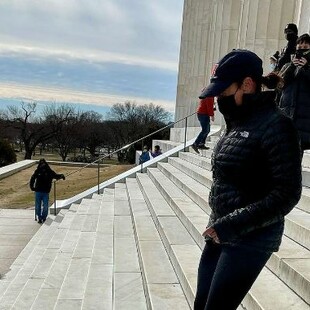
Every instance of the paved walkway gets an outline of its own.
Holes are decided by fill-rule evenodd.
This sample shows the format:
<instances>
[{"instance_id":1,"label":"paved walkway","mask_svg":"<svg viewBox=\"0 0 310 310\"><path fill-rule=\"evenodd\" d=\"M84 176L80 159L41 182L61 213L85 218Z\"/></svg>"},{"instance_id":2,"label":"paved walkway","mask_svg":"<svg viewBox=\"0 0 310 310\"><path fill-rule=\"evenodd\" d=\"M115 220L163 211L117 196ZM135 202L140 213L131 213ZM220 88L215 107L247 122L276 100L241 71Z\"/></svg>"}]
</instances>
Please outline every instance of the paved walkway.
<instances>
[{"instance_id":1,"label":"paved walkway","mask_svg":"<svg viewBox=\"0 0 310 310\"><path fill-rule=\"evenodd\" d=\"M4 274L9 270L11 265L17 257L22 250L40 227L40 226L34 219L34 210L6 209L0 209L0 277Z\"/></svg>"}]
</instances>

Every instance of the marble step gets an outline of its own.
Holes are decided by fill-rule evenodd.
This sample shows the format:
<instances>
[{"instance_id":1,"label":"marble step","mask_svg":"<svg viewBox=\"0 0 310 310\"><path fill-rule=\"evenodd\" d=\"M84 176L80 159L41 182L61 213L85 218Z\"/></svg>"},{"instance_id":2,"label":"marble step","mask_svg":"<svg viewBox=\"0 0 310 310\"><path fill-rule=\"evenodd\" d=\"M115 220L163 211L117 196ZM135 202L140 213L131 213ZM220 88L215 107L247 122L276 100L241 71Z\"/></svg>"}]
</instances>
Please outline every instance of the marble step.
<instances>
[{"instance_id":1,"label":"marble step","mask_svg":"<svg viewBox=\"0 0 310 310\"><path fill-rule=\"evenodd\" d=\"M91 308L96 304L96 309L102 309L98 303L98 298L93 293L102 291L102 286L106 285L106 281L101 281L101 285L95 280L100 275L95 272L101 270L99 265L94 267L94 264L101 261L104 256L107 260L112 254L108 255L108 243L99 238L103 235L102 230L98 228L100 224L108 224L108 216L112 222L110 207L114 205L110 201L111 193L105 190L104 195L99 199L103 201L106 200L105 207L105 211L101 211L100 205L98 199L94 199L92 205L90 200L82 201L79 206L72 205L69 210L73 209L76 213L74 217L67 221L67 214L59 230L63 229L67 229L67 233L57 253L57 255L30 309L71 309L82 309L82 301ZM110 224L110 240L112 235L112 224ZM104 232L108 232L107 225L105 225ZM94 279L95 287L92 287L94 281L88 279ZM104 292L108 291L105 287ZM89 281L92 284L88 285ZM111 265L111 258L109 262ZM104 255L102 251L105 251Z\"/></svg>"},{"instance_id":2,"label":"marble step","mask_svg":"<svg viewBox=\"0 0 310 310\"><path fill-rule=\"evenodd\" d=\"M302 190L302 195L300 200L297 206L300 209L308 213L310 213L310 188L304 186Z\"/></svg>"},{"instance_id":3,"label":"marble step","mask_svg":"<svg viewBox=\"0 0 310 310\"><path fill-rule=\"evenodd\" d=\"M171 208L167 202L161 204L161 208L156 208L155 201L162 201L163 197L147 174L142 175L137 174L137 181L143 194L153 220L168 253L181 285L184 293L192 309L193 307L195 290L196 286L197 268L201 252L194 240L186 230L185 226L181 222ZM182 270L187 268L188 264L184 264L186 257L192 260L194 264L190 264L193 268L188 269L186 273ZM178 260L174 252L183 249L181 257L183 259Z\"/></svg>"},{"instance_id":4,"label":"marble step","mask_svg":"<svg viewBox=\"0 0 310 310\"><path fill-rule=\"evenodd\" d=\"M206 170L211 171L211 159L207 157L203 156L200 156L196 154L194 154L190 152L180 152L179 154L179 158L197 166L201 168Z\"/></svg>"},{"instance_id":5,"label":"marble step","mask_svg":"<svg viewBox=\"0 0 310 310\"><path fill-rule=\"evenodd\" d=\"M209 214L212 213L208 203L209 192L209 188L200 182L197 181L192 177L186 174L176 167L168 163L158 163L157 168L165 175L181 190L187 195L195 202L204 210ZM194 170L192 175L196 175L198 171ZM200 172L201 179L202 178L206 177ZM210 180L209 186L211 186L211 178ZM177 162L172 162L175 163Z\"/></svg>"},{"instance_id":6,"label":"marble step","mask_svg":"<svg viewBox=\"0 0 310 310\"><path fill-rule=\"evenodd\" d=\"M50 227L54 225L55 216L49 215L46 220L37 231L24 248L12 264L10 268L10 271L6 273L4 277L0 281L0 298L4 292L7 288L9 284L19 272L21 267L33 252L35 247L41 240L48 232L51 228ZM63 218L63 214L60 214L57 218Z\"/></svg>"},{"instance_id":7,"label":"marble step","mask_svg":"<svg viewBox=\"0 0 310 310\"><path fill-rule=\"evenodd\" d=\"M139 261L138 246L135 239L134 230L129 203L129 198L127 194L127 188L125 183L115 183L115 208L114 237L114 279L115 283L114 290L114 296L115 309L144 309L148 309L147 305L148 301L145 295L143 280L143 273L142 273Z\"/></svg>"},{"instance_id":8,"label":"marble step","mask_svg":"<svg viewBox=\"0 0 310 310\"><path fill-rule=\"evenodd\" d=\"M19 295L22 291L27 283L33 272L38 272L39 269L35 269L40 265L40 262L46 251L47 247L51 241L51 236L53 236L58 227L62 220L67 210L62 210L55 218L51 223L45 222L42 227L46 224L47 228L42 229L44 232L38 240L36 240L36 243L30 245L30 251L22 252L17 258L13 264L12 272L8 273L6 278L3 280L7 281L6 289L4 290L0 300L1 309L9 309L13 306ZM51 249L47 255L52 259L53 254Z\"/></svg>"},{"instance_id":9,"label":"marble step","mask_svg":"<svg viewBox=\"0 0 310 310\"><path fill-rule=\"evenodd\" d=\"M310 187L310 168L307 168L303 167L302 172L302 182L304 186Z\"/></svg>"},{"instance_id":10,"label":"marble step","mask_svg":"<svg viewBox=\"0 0 310 310\"><path fill-rule=\"evenodd\" d=\"M210 214L210 210L208 204L208 198L209 188L211 180L207 170L201 171L197 170L194 165L187 162L179 158L169 158L169 163L158 163L158 168L165 174L193 200ZM295 207L286 217L285 234L292 239L308 249L310 249L310 214ZM206 186L203 185L203 178L209 181L209 184L206 180Z\"/></svg>"},{"instance_id":11,"label":"marble step","mask_svg":"<svg viewBox=\"0 0 310 310\"><path fill-rule=\"evenodd\" d=\"M290 239L284 236L282 244L279 252L273 254L267 265L279 278L286 282L299 295L309 303L310 303L309 297L310 283L309 271L310 257L310 251L306 249ZM190 233L198 245L203 249L204 243L201 233L208 222L208 216L193 202L186 198L186 194L180 191L179 192L179 196L176 195L176 190L172 196L174 184L157 169L149 169L149 174L151 178L179 218L182 223ZM139 180L147 177L137 176ZM147 187L151 187L149 183Z\"/></svg>"},{"instance_id":12,"label":"marble step","mask_svg":"<svg viewBox=\"0 0 310 310\"><path fill-rule=\"evenodd\" d=\"M212 182L212 172L208 170L202 168L178 157L174 157L176 158L169 158L168 161L169 164L181 171L188 176L194 180L209 188L211 188Z\"/></svg>"},{"instance_id":13,"label":"marble step","mask_svg":"<svg viewBox=\"0 0 310 310\"><path fill-rule=\"evenodd\" d=\"M126 181L129 200L134 226L136 240L139 251L140 263L142 267L142 271L150 309L186 309L190 309L187 301L185 297L178 279L172 266L167 253L154 223L136 179L127 179Z\"/></svg>"}]
</instances>

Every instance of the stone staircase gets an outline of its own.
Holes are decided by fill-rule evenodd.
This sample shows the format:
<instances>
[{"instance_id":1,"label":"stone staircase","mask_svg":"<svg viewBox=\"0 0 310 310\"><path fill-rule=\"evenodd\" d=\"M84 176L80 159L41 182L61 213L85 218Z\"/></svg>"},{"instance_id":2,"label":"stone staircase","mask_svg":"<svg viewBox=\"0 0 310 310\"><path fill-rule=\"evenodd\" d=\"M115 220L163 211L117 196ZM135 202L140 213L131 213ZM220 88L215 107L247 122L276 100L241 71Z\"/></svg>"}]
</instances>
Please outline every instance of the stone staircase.
<instances>
[{"instance_id":1,"label":"stone staircase","mask_svg":"<svg viewBox=\"0 0 310 310\"><path fill-rule=\"evenodd\" d=\"M208 204L209 189L212 181L210 151L203 151L202 157L190 152L180 152L178 157L169 157L167 162L159 162L156 167L147 168L147 173L137 173L135 178L127 178L124 183L115 183L114 188L105 188L102 195L95 195L90 199L83 199L80 204L74 204L67 210L62 210L55 218L51 216L30 241L13 264L10 271L0 282L0 309L114 309L118 310L155 309L192 309L196 286L197 268L204 242L201 233L207 224L210 211ZM303 310L310 309L310 213L310 170L304 169L304 181L303 195L298 205L286 218L285 234L280 251L273 254L269 261L238 310ZM169 149L168 140L165 147Z\"/></svg>"}]
</instances>

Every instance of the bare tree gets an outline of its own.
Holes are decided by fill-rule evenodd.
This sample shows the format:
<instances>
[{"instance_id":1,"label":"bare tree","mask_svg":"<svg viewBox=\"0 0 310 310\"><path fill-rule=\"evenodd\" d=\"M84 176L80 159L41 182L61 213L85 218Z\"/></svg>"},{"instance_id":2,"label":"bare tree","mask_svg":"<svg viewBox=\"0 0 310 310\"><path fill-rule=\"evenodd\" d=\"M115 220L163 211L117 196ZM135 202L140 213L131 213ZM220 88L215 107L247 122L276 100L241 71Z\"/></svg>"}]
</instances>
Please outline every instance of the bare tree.
<instances>
[{"instance_id":1,"label":"bare tree","mask_svg":"<svg viewBox=\"0 0 310 310\"><path fill-rule=\"evenodd\" d=\"M79 139L82 146L85 150L89 151L92 157L96 157L96 149L101 146L105 139L102 124L102 114L92 111L86 111L88 112L81 113L79 119L79 126L84 129L79 135Z\"/></svg>"},{"instance_id":2,"label":"bare tree","mask_svg":"<svg viewBox=\"0 0 310 310\"><path fill-rule=\"evenodd\" d=\"M79 138L80 129L78 116L75 112L75 110L72 106L66 105L62 105L57 108L50 108L45 110L47 118L51 115L55 117L59 120L64 119L54 137L54 143L57 148L57 150L63 161L67 159L69 152L74 149L77 143L76 143Z\"/></svg>"},{"instance_id":3,"label":"bare tree","mask_svg":"<svg viewBox=\"0 0 310 310\"><path fill-rule=\"evenodd\" d=\"M108 113L107 117L111 124L109 125L113 128L114 138L118 147L121 147L132 142L161 128L168 124L171 119L170 113L160 106L152 104L138 105L134 102L127 101L123 104L119 103L114 105ZM150 146L152 139L161 139L167 137L167 132L162 132L143 141L146 145ZM135 148L141 148L141 143L128 151L125 157L130 158L130 163L134 158Z\"/></svg>"},{"instance_id":4,"label":"bare tree","mask_svg":"<svg viewBox=\"0 0 310 310\"><path fill-rule=\"evenodd\" d=\"M37 112L37 103L33 102L29 103L22 102L20 107L13 106L9 106L6 111L5 115L7 122L10 127L15 129L19 132L20 138L24 145L25 149L25 159L31 159L33 153L35 149L39 144L44 142L52 138L61 128L62 123L66 121L72 111L68 111L61 116L55 114L56 108L52 108L46 109L43 116L39 116Z\"/></svg>"}]
</instances>

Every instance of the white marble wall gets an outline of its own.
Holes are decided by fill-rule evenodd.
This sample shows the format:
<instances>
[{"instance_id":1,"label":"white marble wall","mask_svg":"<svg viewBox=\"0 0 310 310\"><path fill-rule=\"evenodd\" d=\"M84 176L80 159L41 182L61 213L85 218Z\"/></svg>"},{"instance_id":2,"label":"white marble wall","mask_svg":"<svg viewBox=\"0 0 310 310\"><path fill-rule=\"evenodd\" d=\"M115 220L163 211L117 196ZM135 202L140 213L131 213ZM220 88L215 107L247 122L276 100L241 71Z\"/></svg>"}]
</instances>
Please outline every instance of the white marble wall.
<instances>
[{"instance_id":1,"label":"white marble wall","mask_svg":"<svg viewBox=\"0 0 310 310\"><path fill-rule=\"evenodd\" d=\"M177 120L190 114L196 110L201 89L208 83L212 66L224 55L234 48L247 48L257 53L264 61L265 74L269 69L269 56L286 45L283 30L286 24L292 22L296 23L299 28L299 35L310 31L310 0L184 0L183 25L181 43L175 119ZM199 126L196 118L190 117L189 126ZM218 114L215 122L221 125L222 121ZM182 127L181 123L175 127Z\"/></svg>"}]
</instances>

